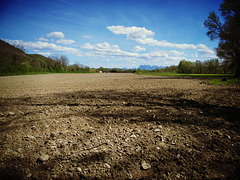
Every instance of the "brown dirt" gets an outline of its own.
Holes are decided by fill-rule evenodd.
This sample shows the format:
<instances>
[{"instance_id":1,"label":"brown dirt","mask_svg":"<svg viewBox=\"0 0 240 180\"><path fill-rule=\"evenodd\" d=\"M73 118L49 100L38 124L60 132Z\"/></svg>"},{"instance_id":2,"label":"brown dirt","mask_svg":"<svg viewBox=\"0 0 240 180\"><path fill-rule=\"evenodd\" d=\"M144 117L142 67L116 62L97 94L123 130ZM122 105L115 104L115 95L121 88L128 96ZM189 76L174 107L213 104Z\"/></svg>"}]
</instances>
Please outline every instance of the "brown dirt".
<instances>
[{"instance_id":1,"label":"brown dirt","mask_svg":"<svg viewBox=\"0 0 240 180\"><path fill-rule=\"evenodd\" d=\"M43 75L0 77L0 179L94 179L181 179L239 179L240 165L240 86L216 86L208 85L200 79L192 79L177 77L166 77L140 76L132 74L51 74Z\"/></svg>"}]
</instances>

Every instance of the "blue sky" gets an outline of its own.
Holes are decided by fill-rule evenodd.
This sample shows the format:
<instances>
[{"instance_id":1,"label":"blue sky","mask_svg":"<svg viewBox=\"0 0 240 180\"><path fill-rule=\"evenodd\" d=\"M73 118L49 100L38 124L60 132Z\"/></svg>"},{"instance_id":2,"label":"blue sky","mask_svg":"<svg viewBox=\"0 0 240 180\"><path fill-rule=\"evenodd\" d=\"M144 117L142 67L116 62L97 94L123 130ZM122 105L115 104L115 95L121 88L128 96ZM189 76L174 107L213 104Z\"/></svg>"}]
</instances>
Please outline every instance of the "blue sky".
<instances>
[{"instance_id":1,"label":"blue sky","mask_svg":"<svg viewBox=\"0 0 240 180\"><path fill-rule=\"evenodd\" d=\"M69 59L71 64L78 63L91 67L99 67L101 66L109 68L118 67L136 68L140 65L161 65L163 66L176 65L183 59L192 61L199 60L205 60L216 58L214 50L218 45L218 41L211 41L206 35L207 28L203 26L204 20L206 20L210 11L214 11L218 14L218 9L223 0L6 0L0 4L0 38L12 44L17 43L23 44L28 53L37 53L46 56L61 54L66 55Z\"/></svg>"}]
</instances>

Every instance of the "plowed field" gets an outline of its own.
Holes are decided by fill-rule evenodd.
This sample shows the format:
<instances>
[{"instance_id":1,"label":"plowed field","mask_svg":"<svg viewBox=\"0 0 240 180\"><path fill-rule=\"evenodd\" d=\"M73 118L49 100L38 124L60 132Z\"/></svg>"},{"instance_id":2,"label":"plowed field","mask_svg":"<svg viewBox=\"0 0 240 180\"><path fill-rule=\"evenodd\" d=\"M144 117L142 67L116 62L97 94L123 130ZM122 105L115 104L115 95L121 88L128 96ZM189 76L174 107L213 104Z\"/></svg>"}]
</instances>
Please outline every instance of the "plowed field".
<instances>
[{"instance_id":1,"label":"plowed field","mask_svg":"<svg viewBox=\"0 0 240 180\"><path fill-rule=\"evenodd\" d=\"M58 74L0 77L0 179L95 179L191 179L239 179L240 175L240 86L234 85L225 85L217 86L209 85L202 79L194 79L179 77L168 77L140 76L132 74Z\"/></svg>"}]
</instances>

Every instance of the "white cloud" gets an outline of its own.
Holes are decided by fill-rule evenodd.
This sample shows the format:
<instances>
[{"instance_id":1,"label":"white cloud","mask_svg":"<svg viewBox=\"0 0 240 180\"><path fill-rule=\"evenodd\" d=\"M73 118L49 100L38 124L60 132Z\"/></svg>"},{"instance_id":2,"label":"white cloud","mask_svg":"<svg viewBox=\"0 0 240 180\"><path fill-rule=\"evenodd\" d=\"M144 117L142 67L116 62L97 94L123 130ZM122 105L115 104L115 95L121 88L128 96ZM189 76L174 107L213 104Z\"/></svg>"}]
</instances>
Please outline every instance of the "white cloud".
<instances>
[{"instance_id":1,"label":"white cloud","mask_svg":"<svg viewBox=\"0 0 240 180\"><path fill-rule=\"evenodd\" d=\"M81 48L88 50L90 50L90 52L85 53L85 55L90 56L107 56L105 57L112 56L119 56L132 57L136 57L140 55L138 53L134 53L123 51L120 49L118 45L110 45L109 43L105 42L104 43L100 43L94 44L86 43L81 46Z\"/></svg>"},{"instance_id":2,"label":"white cloud","mask_svg":"<svg viewBox=\"0 0 240 180\"><path fill-rule=\"evenodd\" d=\"M152 46L168 47L173 48L182 49L186 50L187 49L196 49L196 46L192 44L185 44L187 43L181 44L171 43L164 40L163 41L159 41L152 38L155 34L153 31L149 30L148 30L144 27L139 27L131 26L133 27L115 26L108 26L107 29L109 29L112 33L117 34L125 34L128 40L133 40L138 43L141 44Z\"/></svg>"},{"instance_id":3,"label":"white cloud","mask_svg":"<svg viewBox=\"0 0 240 180\"><path fill-rule=\"evenodd\" d=\"M200 57L211 58L217 58L217 57L214 51L209 49L209 50L200 49L196 51L202 56Z\"/></svg>"},{"instance_id":4,"label":"white cloud","mask_svg":"<svg viewBox=\"0 0 240 180\"><path fill-rule=\"evenodd\" d=\"M155 50L148 53L149 54L151 58L162 58L175 57L179 57L183 58L180 56L184 55L184 52L180 52L175 50L166 51L168 50Z\"/></svg>"},{"instance_id":5,"label":"white cloud","mask_svg":"<svg viewBox=\"0 0 240 180\"><path fill-rule=\"evenodd\" d=\"M184 52L180 52L175 50L170 50L169 53L170 54L174 56L180 56L186 54Z\"/></svg>"},{"instance_id":6,"label":"white cloud","mask_svg":"<svg viewBox=\"0 0 240 180\"><path fill-rule=\"evenodd\" d=\"M132 53L133 52L122 51L118 45L110 45L109 43L105 42L103 43L99 43L95 44L85 43L80 47L88 51L84 53L84 56L95 57L100 57L109 58L107 57L116 58L114 59L119 61L138 62L143 62L146 64L150 63L149 62L157 64L158 63L160 64L165 61L175 61L173 62L179 61L183 59L182 55L184 55L184 52L182 52L174 50L166 51L168 50L162 51L164 50L155 50L147 53L141 54L140 54L136 52ZM139 47L135 48L137 49L141 48L140 45Z\"/></svg>"},{"instance_id":7,"label":"white cloud","mask_svg":"<svg viewBox=\"0 0 240 180\"><path fill-rule=\"evenodd\" d=\"M109 29L112 33L117 34L124 34L128 36L126 37L133 40L136 39L140 39L138 38L143 39L148 37L146 36L153 36L156 34L150 30L148 30L145 28L133 26L132 27L116 26L108 26L107 29Z\"/></svg>"},{"instance_id":8,"label":"white cloud","mask_svg":"<svg viewBox=\"0 0 240 180\"><path fill-rule=\"evenodd\" d=\"M131 50L134 52L139 52L146 51L146 48L140 47L141 46L136 46Z\"/></svg>"},{"instance_id":9,"label":"white cloud","mask_svg":"<svg viewBox=\"0 0 240 180\"><path fill-rule=\"evenodd\" d=\"M72 44L76 42L75 41L70 39L59 39L61 40L57 40L56 43L68 45L68 44Z\"/></svg>"},{"instance_id":10,"label":"white cloud","mask_svg":"<svg viewBox=\"0 0 240 180\"><path fill-rule=\"evenodd\" d=\"M109 43L105 42L103 43L99 43L92 45L94 44L86 43L81 46L81 48L89 50L104 51L113 51L117 52L115 51L119 52L121 51L118 45L112 45L112 47Z\"/></svg>"},{"instance_id":11,"label":"white cloud","mask_svg":"<svg viewBox=\"0 0 240 180\"><path fill-rule=\"evenodd\" d=\"M145 59L147 60L151 59L151 55L150 57L149 53L147 53L139 55L140 60L141 59Z\"/></svg>"},{"instance_id":12,"label":"white cloud","mask_svg":"<svg viewBox=\"0 0 240 180\"><path fill-rule=\"evenodd\" d=\"M44 41L48 41L48 39L42 37L37 40Z\"/></svg>"},{"instance_id":13,"label":"white cloud","mask_svg":"<svg viewBox=\"0 0 240 180\"><path fill-rule=\"evenodd\" d=\"M166 50L156 50L143 54L139 55L140 60L141 59L146 59L144 60L148 59L150 61L168 61L168 60L172 61L176 61L180 60L184 58L182 55L184 55L184 52L181 52L173 50L168 51Z\"/></svg>"},{"instance_id":14,"label":"white cloud","mask_svg":"<svg viewBox=\"0 0 240 180\"><path fill-rule=\"evenodd\" d=\"M134 41L139 44L130 49L123 51L118 45L112 45L107 42L93 44L89 43L85 43L80 46L81 50L77 48L77 43L73 40L63 38L66 36L61 32L52 32L40 38L38 38L36 42L25 42L21 40L5 40L11 44L22 44L27 50L31 50L39 54L48 56L55 53L66 53L75 55L80 56L84 56L90 60L97 63L104 60L105 62L108 58L109 63L120 63L125 64L130 66L140 64L165 65L169 65L178 64L180 60L184 59L189 60L199 59L200 60L204 60L212 58L216 58L215 52L203 44L198 44L198 45L182 43L183 44L171 43L165 40L159 41L153 38L155 34L154 32L143 27L108 26L107 29L109 29L112 33L126 36L127 39ZM84 38L93 38L90 36L81 36ZM143 45L152 46L156 47L147 47ZM168 47L166 48L159 48L161 47Z\"/></svg>"},{"instance_id":15,"label":"white cloud","mask_svg":"<svg viewBox=\"0 0 240 180\"><path fill-rule=\"evenodd\" d=\"M60 38L64 39L63 38L66 36L61 32L52 32L48 34L47 33L47 37Z\"/></svg>"},{"instance_id":16,"label":"white cloud","mask_svg":"<svg viewBox=\"0 0 240 180\"><path fill-rule=\"evenodd\" d=\"M209 49L206 45L202 44L198 44L197 46L198 50L197 48L196 52L201 55L202 58L217 58L216 54L213 50Z\"/></svg>"},{"instance_id":17,"label":"white cloud","mask_svg":"<svg viewBox=\"0 0 240 180\"><path fill-rule=\"evenodd\" d=\"M78 56L82 56L82 52L79 49L67 47L61 46L59 46L53 43L39 41L33 42L25 42L21 40L5 40L11 44L19 44L19 43L23 45L26 49L36 51L40 51L43 53L56 52L60 52L74 54ZM46 52L42 52L43 51L48 51Z\"/></svg>"}]
</instances>

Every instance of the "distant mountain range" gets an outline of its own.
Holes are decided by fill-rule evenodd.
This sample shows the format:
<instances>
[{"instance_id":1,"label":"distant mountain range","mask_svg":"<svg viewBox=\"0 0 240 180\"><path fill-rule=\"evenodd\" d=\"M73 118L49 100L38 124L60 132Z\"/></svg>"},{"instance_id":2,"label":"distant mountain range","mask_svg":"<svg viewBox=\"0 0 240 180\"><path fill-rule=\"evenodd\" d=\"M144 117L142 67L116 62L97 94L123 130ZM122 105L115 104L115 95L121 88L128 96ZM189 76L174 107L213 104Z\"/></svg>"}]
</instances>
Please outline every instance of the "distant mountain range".
<instances>
[{"instance_id":1,"label":"distant mountain range","mask_svg":"<svg viewBox=\"0 0 240 180\"><path fill-rule=\"evenodd\" d=\"M154 65L156 66L152 65L154 66L148 65L141 65L137 68L143 70L152 70L165 68L167 66L160 66Z\"/></svg>"},{"instance_id":2,"label":"distant mountain range","mask_svg":"<svg viewBox=\"0 0 240 180\"><path fill-rule=\"evenodd\" d=\"M121 69L124 70L130 70L128 69L134 70L138 69L145 70L152 70L165 68L168 66L161 66L153 65L155 66L147 65L141 65L137 68L127 68L125 67Z\"/></svg>"}]
</instances>

